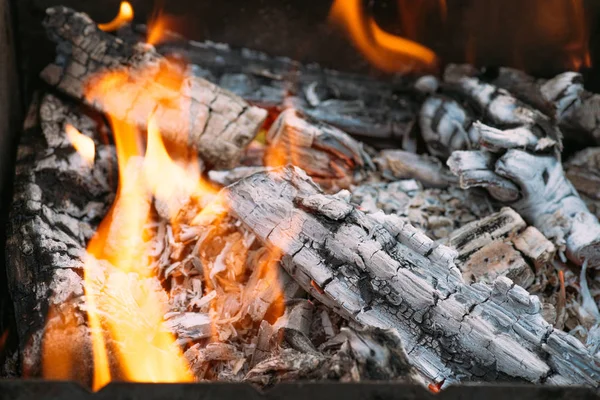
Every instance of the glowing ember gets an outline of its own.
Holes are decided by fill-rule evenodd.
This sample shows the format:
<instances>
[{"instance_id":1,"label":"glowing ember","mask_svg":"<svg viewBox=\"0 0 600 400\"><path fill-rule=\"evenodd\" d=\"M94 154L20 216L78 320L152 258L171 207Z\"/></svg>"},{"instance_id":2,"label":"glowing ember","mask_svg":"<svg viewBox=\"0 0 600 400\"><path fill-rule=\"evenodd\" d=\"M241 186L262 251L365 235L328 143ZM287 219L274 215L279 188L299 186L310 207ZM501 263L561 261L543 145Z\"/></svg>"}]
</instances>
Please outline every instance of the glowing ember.
<instances>
[{"instance_id":1,"label":"glowing ember","mask_svg":"<svg viewBox=\"0 0 600 400\"><path fill-rule=\"evenodd\" d=\"M86 136L79 132L76 128L69 124L65 125L65 131L69 140L78 153L83 159L88 166L93 165L95 157L95 145L92 139Z\"/></svg>"},{"instance_id":2,"label":"glowing ember","mask_svg":"<svg viewBox=\"0 0 600 400\"><path fill-rule=\"evenodd\" d=\"M418 70L428 70L435 69L438 61L435 52L417 43L384 31L377 24L372 17L368 16L363 8L363 2L359 0L337 0L333 3L330 13L330 19L335 23L345 28L353 42L365 57L374 65L383 71L391 73Z\"/></svg>"},{"instance_id":3,"label":"glowing ember","mask_svg":"<svg viewBox=\"0 0 600 400\"><path fill-rule=\"evenodd\" d=\"M134 16L133 8L129 2L123 1L121 3L118 15L111 21L107 23L103 24L98 24L98 28L104 31L114 31L119 29L133 20Z\"/></svg>"}]
</instances>

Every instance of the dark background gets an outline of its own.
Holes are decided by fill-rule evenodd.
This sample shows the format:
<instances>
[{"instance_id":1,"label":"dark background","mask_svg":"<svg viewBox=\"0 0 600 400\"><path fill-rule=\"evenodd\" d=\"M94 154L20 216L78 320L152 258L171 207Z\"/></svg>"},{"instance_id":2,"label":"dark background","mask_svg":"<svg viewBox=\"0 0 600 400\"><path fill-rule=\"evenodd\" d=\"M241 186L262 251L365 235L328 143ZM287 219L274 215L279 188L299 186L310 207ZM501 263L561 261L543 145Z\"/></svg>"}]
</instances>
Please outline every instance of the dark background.
<instances>
[{"instance_id":1,"label":"dark background","mask_svg":"<svg viewBox=\"0 0 600 400\"><path fill-rule=\"evenodd\" d=\"M600 92L600 2L599 0L365 0L365 4L383 29L426 44L438 54L442 62L472 62L479 66L507 65L521 68L537 76L546 77L568 69L574 58L580 57L588 46L593 66L583 70L588 88ZM145 23L159 8L176 20L170 27L191 39L224 42L236 47L246 47L264 51L272 55L285 56L304 62L316 62L329 68L375 75L380 74L365 61L342 32L328 24L327 17L333 0L130 0L136 12L136 22ZM41 24L46 7L61 4L89 13L97 22L107 22L116 15L121 0L0 0L0 115L0 261L0 337L11 324L10 300L7 292L4 268L4 223L11 200L12 170L16 140L24 112L35 89L40 86L38 73L54 56L54 45L46 39ZM582 7L577 13L572 9L579 1ZM445 2L447 10L444 16L440 9ZM0 341L0 365L2 361L2 345Z\"/></svg>"},{"instance_id":2,"label":"dark background","mask_svg":"<svg viewBox=\"0 0 600 400\"><path fill-rule=\"evenodd\" d=\"M444 62L473 62L479 65L506 65L519 67L540 76L546 76L568 69L568 55L583 43L576 43L588 40L593 64L600 66L600 1L594 0L365 0L365 5L386 30L418 41L432 48ZM326 19L333 0L130 0L136 13L136 22L144 23L158 8L178 20L170 27L193 40L210 40L264 51L273 55L286 56L304 62L316 62L330 68L361 72L374 72L341 31L329 25ZM40 23L47 6L62 4L89 13L95 21L107 22L117 14L120 0L14 0L18 32L20 40L20 66L25 76L25 94L29 94L37 83L33 79L53 55L53 45L46 41ZM579 17L573 12L573 4L583 4ZM446 18L441 17L441 3L446 3ZM600 86L595 76L588 79L588 84Z\"/></svg>"}]
</instances>

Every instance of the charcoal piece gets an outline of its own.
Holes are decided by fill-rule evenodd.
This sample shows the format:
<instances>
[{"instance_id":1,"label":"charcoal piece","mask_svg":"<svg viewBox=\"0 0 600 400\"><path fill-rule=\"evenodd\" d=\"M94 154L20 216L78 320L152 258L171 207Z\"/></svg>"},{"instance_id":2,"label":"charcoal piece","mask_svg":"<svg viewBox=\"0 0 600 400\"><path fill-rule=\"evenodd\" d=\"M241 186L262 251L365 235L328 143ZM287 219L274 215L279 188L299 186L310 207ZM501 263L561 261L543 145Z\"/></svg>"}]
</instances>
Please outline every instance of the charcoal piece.
<instances>
[{"instance_id":1,"label":"charcoal piece","mask_svg":"<svg viewBox=\"0 0 600 400\"><path fill-rule=\"evenodd\" d=\"M167 140L186 149L189 144L210 165L225 168L234 166L241 156L243 150L256 135L267 115L266 111L249 105L239 97L201 78L182 75L178 66L158 54L153 47L140 43L133 45L100 30L88 16L65 7L53 7L48 9L44 25L49 36L57 45L57 56L55 62L44 69L41 75L46 82L67 94L81 100L116 119L130 122L146 130L150 116L154 116L160 131ZM99 85L104 76L109 73L115 78L112 85L105 81Z\"/></svg>"},{"instance_id":2,"label":"charcoal piece","mask_svg":"<svg viewBox=\"0 0 600 400\"><path fill-rule=\"evenodd\" d=\"M323 195L318 187L298 168L286 168L277 171L252 175L231 186L223 192L231 211L267 245L280 248L283 252L282 265L311 295L346 318L368 326L395 330L400 337L410 363L429 380L448 383L465 380L508 381L526 381L540 383L582 384L597 387L600 377L598 359L591 355L578 340L561 331L555 329L543 319L540 301L505 277L500 277L491 285L465 283L454 263L456 252L427 238L423 233L393 216L386 216L381 213L366 215L338 197ZM368 281L368 291L362 284Z\"/></svg>"}]
</instances>

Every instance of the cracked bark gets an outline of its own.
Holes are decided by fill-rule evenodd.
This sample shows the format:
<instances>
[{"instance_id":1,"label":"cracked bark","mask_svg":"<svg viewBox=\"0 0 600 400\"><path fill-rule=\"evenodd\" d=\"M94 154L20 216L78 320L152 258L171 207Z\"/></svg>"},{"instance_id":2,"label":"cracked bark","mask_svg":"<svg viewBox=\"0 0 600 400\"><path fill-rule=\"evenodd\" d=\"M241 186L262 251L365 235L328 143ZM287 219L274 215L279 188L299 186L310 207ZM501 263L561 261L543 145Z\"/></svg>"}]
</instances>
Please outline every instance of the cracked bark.
<instances>
[{"instance_id":1,"label":"cracked bark","mask_svg":"<svg viewBox=\"0 0 600 400\"><path fill-rule=\"evenodd\" d=\"M408 80L398 77L392 81L376 79L360 75L329 70L314 64L305 65L287 58L275 57L250 49L235 49L223 44L190 41L177 36L173 41L157 45L157 50L163 54L181 56L194 65L194 73L240 96L251 104L267 108L276 113L288 105L320 122L332 125L350 134L359 136L366 141L371 139L373 146L384 145L395 147L407 139L412 130L418 105ZM142 29L141 41L145 36L146 30Z\"/></svg>"},{"instance_id":2,"label":"cracked bark","mask_svg":"<svg viewBox=\"0 0 600 400\"><path fill-rule=\"evenodd\" d=\"M266 244L283 250L282 265L311 295L343 316L367 326L393 329L399 334L410 361L424 376L436 382L449 382L465 380L507 381L528 381L537 383L598 385L600 369L596 359L576 339L546 323L542 317L540 301L502 276L491 285L465 283L453 262L456 254L453 250L435 243L421 232L393 216L366 215L339 198L322 194L318 188L300 169L287 168L247 177L223 191L232 212Z\"/></svg>"},{"instance_id":3,"label":"cracked bark","mask_svg":"<svg viewBox=\"0 0 600 400\"><path fill-rule=\"evenodd\" d=\"M62 332L55 343L63 353L66 347L61 347L60 343L81 343L79 359L85 359L89 350L82 339L87 333L81 313L76 310L78 300L83 294L81 260L85 253L85 243L93 234L100 219L106 212L114 194L116 179L114 147L98 143L98 129L96 118L82 112L78 106L63 102L50 94L42 99L39 118L40 125L32 126L22 134L18 155L13 202L9 219L7 241L7 269L10 290L15 307L23 373L29 376L38 376L41 372L41 344L47 320L48 332ZM63 130L66 123L70 123L83 133L96 139L96 159L93 167L89 167L72 148ZM78 321L72 319L78 315L82 318ZM115 180L111 182L111 174Z\"/></svg>"},{"instance_id":4,"label":"cracked bark","mask_svg":"<svg viewBox=\"0 0 600 400\"><path fill-rule=\"evenodd\" d=\"M41 75L46 82L74 98L81 100L116 119L128 121L145 130L151 115L155 117L159 128L165 139L184 148L191 145L209 165L226 168L235 165L244 149L256 135L267 115L266 111L250 105L234 94L198 77L184 74L179 67L157 53L153 47L140 43L133 45L100 30L88 16L65 7L53 7L48 9L44 25L49 36L57 45L57 57L55 62L44 69ZM126 78L112 84L96 85L108 73ZM138 101L143 97L145 101Z\"/></svg>"}]
</instances>

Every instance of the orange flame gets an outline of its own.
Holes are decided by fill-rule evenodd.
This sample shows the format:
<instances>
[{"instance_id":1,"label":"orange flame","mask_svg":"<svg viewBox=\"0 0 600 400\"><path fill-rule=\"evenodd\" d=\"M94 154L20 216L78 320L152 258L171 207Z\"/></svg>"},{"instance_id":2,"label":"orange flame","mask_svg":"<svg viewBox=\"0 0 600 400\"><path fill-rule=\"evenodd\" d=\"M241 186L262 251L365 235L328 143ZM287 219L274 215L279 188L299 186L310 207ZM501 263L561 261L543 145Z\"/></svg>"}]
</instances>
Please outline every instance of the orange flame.
<instances>
[{"instance_id":1,"label":"orange flame","mask_svg":"<svg viewBox=\"0 0 600 400\"><path fill-rule=\"evenodd\" d=\"M374 65L381 70L390 73L418 70L431 70L436 68L438 61L435 53L428 48L410 40L391 34L381 29L371 16L367 16L363 8L363 2L359 0L335 0L330 10L330 20L346 29L351 39L364 56Z\"/></svg>"},{"instance_id":2,"label":"orange flame","mask_svg":"<svg viewBox=\"0 0 600 400\"><path fill-rule=\"evenodd\" d=\"M138 129L139 117L134 121L119 119L109 115L115 141L119 171L119 184L116 197L112 207L88 245L84 274L86 304L94 361L93 389L97 390L114 379L149 382L184 382L193 380L186 361L173 336L164 326L163 318L168 304L166 294L160 286L148 243L154 234L145 228L153 221L152 203L161 216L166 214L173 224L184 200L195 199L204 205L214 197L216 190L202 179L197 155L181 143L169 143L173 146L168 150L151 110L147 115L147 137ZM101 103L104 109L123 110L135 103L149 104L172 104L174 91L165 88L178 88L186 77L177 73L176 68L157 71L136 71L134 80L125 69L98 74L90 80L86 93L88 100ZM53 352L52 357L60 356L60 352ZM209 206L203 212L211 212Z\"/></svg>"},{"instance_id":3,"label":"orange flame","mask_svg":"<svg viewBox=\"0 0 600 400\"><path fill-rule=\"evenodd\" d=\"M95 145L93 140L87 136L84 135L80 132L73 126L68 123L65 127L65 131L69 140L73 146L88 166L93 165L95 157Z\"/></svg>"},{"instance_id":4,"label":"orange flame","mask_svg":"<svg viewBox=\"0 0 600 400\"><path fill-rule=\"evenodd\" d=\"M130 3L126 1L121 1L120 7L118 15L111 21L107 23L103 24L98 24L98 29L109 32L117 30L124 26L128 24L133 20L134 16L133 8Z\"/></svg>"}]
</instances>

